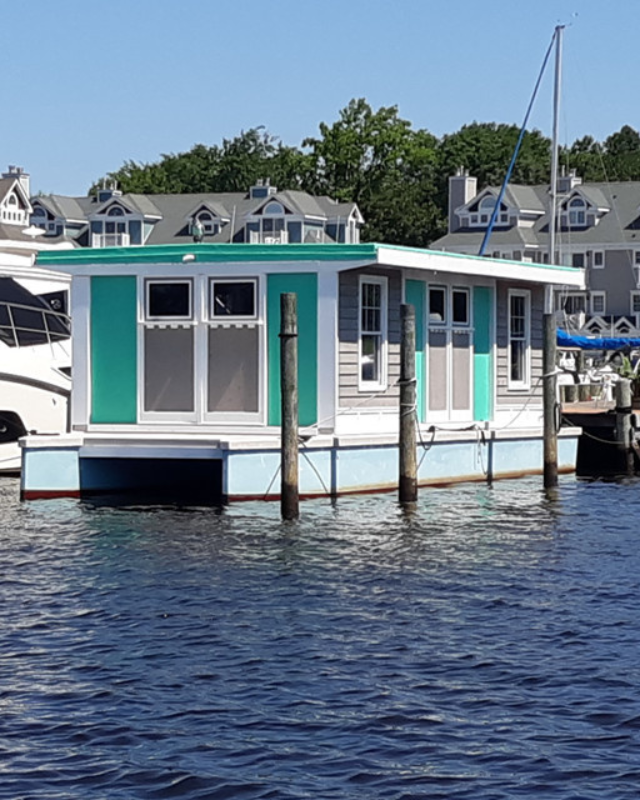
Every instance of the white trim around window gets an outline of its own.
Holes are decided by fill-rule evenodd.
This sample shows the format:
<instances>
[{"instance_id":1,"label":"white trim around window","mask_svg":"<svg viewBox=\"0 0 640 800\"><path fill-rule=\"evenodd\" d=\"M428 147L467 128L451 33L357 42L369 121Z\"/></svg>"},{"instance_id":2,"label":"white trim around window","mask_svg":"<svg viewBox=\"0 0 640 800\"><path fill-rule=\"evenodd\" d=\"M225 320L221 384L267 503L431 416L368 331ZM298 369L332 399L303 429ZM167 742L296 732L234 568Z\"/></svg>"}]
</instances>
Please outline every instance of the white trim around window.
<instances>
[{"instance_id":1,"label":"white trim around window","mask_svg":"<svg viewBox=\"0 0 640 800\"><path fill-rule=\"evenodd\" d=\"M358 390L363 391L384 391L387 387L387 352L388 282L387 277L360 275L358 287Z\"/></svg>"},{"instance_id":2,"label":"white trim around window","mask_svg":"<svg viewBox=\"0 0 640 800\"><path fill-rule=\"evenodd\" d=\"M640 291L631 291L630 296L630 312L632 315L636 315L640 314Z\"/></svg>"},{"instance_id":3,"label":"white trim around window","mask_svg":"<svg viewBox=\"0 0 640 800\"><path fill-rule=\"evenodd\" d=\"M531 363L530 343L531 335L531 296L529 291L511 289L508 293L508 344L507 348L508 364L508 390L526 390L530 388Z\"/></svg>"},{"instance_id":4,"label":"white trim around window","mask_svg":"<svg viewBox=\"0 0 640 800\"><path fill-rule=\"evenodd\" d=\"M590 313L593 315L602 315L606 314L606 291L590 291Z\"/></svg>"},{"instance_id":5,"label":"white trim around window","mask_svg":"<svg viewBox=\"0 0 640 800\"><path fill-rule=\"evenodd\" d=\"M605 259L603 250L594 250L592 254L592 261L591 265L593 269L603 269L605 265Z\"/></svg>"}]
</instances>

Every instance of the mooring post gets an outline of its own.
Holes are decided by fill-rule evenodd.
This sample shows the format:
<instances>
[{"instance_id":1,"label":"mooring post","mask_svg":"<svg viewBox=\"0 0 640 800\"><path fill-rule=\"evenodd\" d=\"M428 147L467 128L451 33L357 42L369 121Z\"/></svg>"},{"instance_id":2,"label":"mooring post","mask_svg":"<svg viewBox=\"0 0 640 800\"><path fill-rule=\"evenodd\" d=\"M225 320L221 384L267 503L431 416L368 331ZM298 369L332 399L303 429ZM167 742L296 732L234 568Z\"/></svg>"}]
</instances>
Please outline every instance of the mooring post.
<instances>
[{"instance_id":1,"label":"mooring post","mask_svg":"<svg viewBox=\"0 0 640 800\"><path fill-rule=\"evenodd\" d=\"M297 295L292 293L282 293L281 300L280 354L281 358L281 512L283 519L289 520L298 518L299 514L298 427L298 379L297 314Z\"/></svg>"},{"instance_id":2,"label":"mooring post","mask_svg":"<svg viewBox=\"0 0 640 800\"><path fill-rule=\"evenodd\" d=\"M616 440L622 463L627 474L634 474L634 451L632 447L632 436L634 435L632 423L632 381L625 378L620 378L615 385L616 417Z\"/></svg>"},{"instance_id":3,"label":"mooring post","mask_svg":"<svg viewBox=\"0 0 640 800\"><path fill-rule=\"evenodd\" d=\"M543 480L545 489L557 486L558 482L558 469L557 426L556 369L557 335L555 315L547 312L544 316L543 349L543 424L544 454Z\"/></svg>"},{"instance_id":4,"label":"mooring post","mask_svg":"<svg viewBox=\"0 0 640 800\"><path fill-rule=\"evenodd\" d=\"M416 332L414 307L408 304L401 304L401 330L399 428L399 500L404 503L416 502L418 493L417 483L416 420L415 346Z\"/></svg>"}]
</instances>

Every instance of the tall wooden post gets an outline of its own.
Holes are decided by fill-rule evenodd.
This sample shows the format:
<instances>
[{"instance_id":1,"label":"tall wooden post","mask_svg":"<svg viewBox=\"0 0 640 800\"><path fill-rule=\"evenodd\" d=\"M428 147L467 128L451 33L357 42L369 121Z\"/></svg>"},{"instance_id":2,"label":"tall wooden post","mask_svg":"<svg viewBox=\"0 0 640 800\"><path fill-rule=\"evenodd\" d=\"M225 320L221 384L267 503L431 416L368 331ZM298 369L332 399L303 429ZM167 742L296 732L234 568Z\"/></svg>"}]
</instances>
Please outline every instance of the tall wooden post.
<instances>
[{"instance_id":1,"label":"tall wooden post","mask_svg":"<svg viewBox=\"0 0 640 800\"><path fill-rule=\"evenodd\" d=\"M297 295L292 293L282 293L281 298L280 353L281 357L281 512L283 519L289 520L299 518L298 448L298 378L297 313Z\"/></svg>"},{"instance_id":2,"label":"tall wooden post","mask_svg":"<svg viewBox=\"0 0 640 800\"><path fill-rule=\"evenodd\" d=\"M400 400L399 409L400 416L399 425L399 502L416 502L418 493L417 480L416 426L415 346L416 331L414 306L407 304L401 304Z\"/></svg>"},{"instance_id":3,"label":"tall wooden post","mask_svg":"<svg viewBox=\"0 0 640 800\"><path fill-rule=\"evenodd\" d=\"M544 454L543 480L545 489L557 486L558 482L558 456L556 422L557 418L556 378L556 362L557 340L555 315L547 312L544 316L543 361L543 424Z\"/></svg>"},{"instance_id":4,"label":"tall wooden post","mask_svg":"<svg viewBox=\"0 0 640 800\"><path fill-rule=\"evenodd\" d=\"M633 474L635 465L634 460L634 452L632 448L632 442L633 430L631 421L632 409L632 382L628 379L622 378L615 384L616 416L616 441L620 456L620 462L627 474Z\"/></svg>"}]
</instances>

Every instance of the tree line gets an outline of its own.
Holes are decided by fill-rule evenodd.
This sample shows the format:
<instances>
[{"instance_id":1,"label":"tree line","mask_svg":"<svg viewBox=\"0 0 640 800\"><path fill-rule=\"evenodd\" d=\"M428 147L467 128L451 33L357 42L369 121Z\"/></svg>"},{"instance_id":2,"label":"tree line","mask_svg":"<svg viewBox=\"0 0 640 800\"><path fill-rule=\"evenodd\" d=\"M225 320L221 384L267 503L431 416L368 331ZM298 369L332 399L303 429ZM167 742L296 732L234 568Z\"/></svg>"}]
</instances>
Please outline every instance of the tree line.
<instances>
[{"instance_id":1,"label":"tree line","mask_svg":"<svg viewBox=\"0 0 640 800\"><path fill-rule=\"evenodd\" d=\"M185 153L162 155L157 162L144 164L128 161L120 169L107 175L126 193L244 192L259 179L267 179L279 189L301 190L357 203L365 219L362 240L424 247L447 231L448 179L461 165L478 178L478 185L501 185L520 133L517 125L472 122L454 133L438 138L425 129L414 129L410 122L400 117L396 106L373 109L365 99L352 99L333 124L320 123L318 136L305 138L299 147L286 145L262 127L254 127L219 145L197 144ZM640 133L628 125L601 142L588 135L561 149L560 163L568 169L575 168L585 182L640 180ZM536 129L525 133L512 177L512 184L541 184L549 181L551 142ZM90 194L102 183L103 178L91 187Z\"/></svg>"}]
</instances>

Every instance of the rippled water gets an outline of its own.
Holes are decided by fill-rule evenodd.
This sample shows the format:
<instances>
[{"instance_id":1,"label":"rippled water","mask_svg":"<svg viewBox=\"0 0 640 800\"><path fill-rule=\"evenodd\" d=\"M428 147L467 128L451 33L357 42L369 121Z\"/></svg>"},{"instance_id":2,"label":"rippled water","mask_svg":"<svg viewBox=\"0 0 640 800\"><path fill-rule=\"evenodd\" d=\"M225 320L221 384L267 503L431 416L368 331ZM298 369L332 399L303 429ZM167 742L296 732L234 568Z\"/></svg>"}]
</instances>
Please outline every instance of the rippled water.
<instances>
[{"instance_id":1,"label":"rippled water","mask_svg":"<svg viewBox=\"0 0 640 800\"><path fill-rule=\"evenodd\" d=\"M546 498L537 479L423 491L415 515L403 516L392 496L303 503L300 523L280 523L277 504L238 505L225 510L97 507L68 500L19 504L15 480L0 481L0 797L12 800L85 798L275 798L398 800L408 798L636 800L640 791L640 483L583 483L563 478L557 500Z\"/></svg>"}]
</instances>

